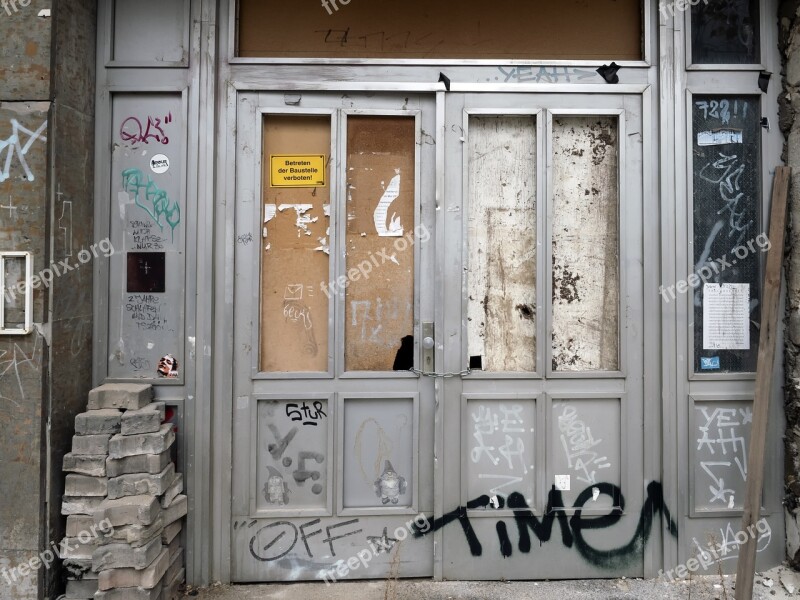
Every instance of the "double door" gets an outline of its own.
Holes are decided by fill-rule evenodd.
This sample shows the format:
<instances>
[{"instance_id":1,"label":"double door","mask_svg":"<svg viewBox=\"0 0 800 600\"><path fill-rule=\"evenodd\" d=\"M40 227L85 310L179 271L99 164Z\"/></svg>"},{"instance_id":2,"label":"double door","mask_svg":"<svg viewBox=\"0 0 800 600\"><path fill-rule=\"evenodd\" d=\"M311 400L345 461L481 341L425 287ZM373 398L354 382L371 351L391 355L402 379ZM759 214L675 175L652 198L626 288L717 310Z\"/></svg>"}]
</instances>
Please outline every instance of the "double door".
<instances>
[{"instance_id":1,"label":"double door","mask_svg":"<svg viewBox=\"0 0 800 600\"><path fill-rule=\"evenodd\" d=\"M238 99L236 170L234 380L231 555L233 581L276 581L438 576L451 579L497 579L640 575L660 489L644 482L642 291L642 105L641 96L517 94L290 94L242 92Z\"/></svg>"}]
</instances>

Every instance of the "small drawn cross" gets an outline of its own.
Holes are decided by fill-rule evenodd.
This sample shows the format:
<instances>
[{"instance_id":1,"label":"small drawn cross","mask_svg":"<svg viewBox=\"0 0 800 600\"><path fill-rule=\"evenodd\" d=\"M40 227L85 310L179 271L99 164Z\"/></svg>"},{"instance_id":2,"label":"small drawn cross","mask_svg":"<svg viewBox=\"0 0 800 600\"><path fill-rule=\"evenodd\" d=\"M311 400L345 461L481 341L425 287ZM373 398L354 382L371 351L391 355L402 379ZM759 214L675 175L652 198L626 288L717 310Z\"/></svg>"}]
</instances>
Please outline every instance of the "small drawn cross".
<instances>
[{"instance_id":1,"label":"small drawn cross","mask_svg":"<svg viewBox=\"0 0 800 600\"><path fill-rule=\"evenodd\" d=\"M18 207L13 206L11 196L9 193L9 205L4 205L0 204L0 208L2 208L6 209L10 211L16 211Z\"/></svg>"}]
</instances>

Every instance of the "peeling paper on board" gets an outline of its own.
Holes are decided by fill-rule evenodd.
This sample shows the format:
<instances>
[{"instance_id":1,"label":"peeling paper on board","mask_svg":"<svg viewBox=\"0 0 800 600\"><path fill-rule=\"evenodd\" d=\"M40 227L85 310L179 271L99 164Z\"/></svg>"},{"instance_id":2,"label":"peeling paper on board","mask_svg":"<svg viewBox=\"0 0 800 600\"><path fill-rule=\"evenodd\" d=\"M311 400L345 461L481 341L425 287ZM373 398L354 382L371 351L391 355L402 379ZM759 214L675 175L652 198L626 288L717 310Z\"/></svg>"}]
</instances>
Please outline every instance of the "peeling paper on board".
<instances>
[{"instance_id":1,"label":"peeling paper on board","mask_svg":"<svg viewBox=\"0 0 800 600\"><path fill-rule=\"evenodd\" d=\"M313 250L323 252L328 255L330 255L330 250L328 241L328 237L322 237L318 238L320 245ZM326 228L326 236L330 236L330 228Z\"/></svg>"},{"instance_id":2,"label":"peeling paper on board","mask_svg":"<svg viewBox=\"0 0 800 600\"><path fill-rule=\"evenodd\" d=\"M375 227L377 232L380 237L402 237L404 232L403 228L400 222L400 217L393 213L387 228L387 220L389 213L389 209L393 202L398 198L400 189L401 178L399 169L395 169L396 174L385 188L384 192L375 210L373 215Z\"/></svg>"},{"instance_id":3,"label":"peeling paper on board","mask_svg":"<svg viewBox=\"0 0 800 600\"><path fill-rule=\"evenodd\" d=\"M311 233L308 226L318 221L318 217L312 217L306 213L313 209L313 204L282 204L277 207L278 212L282 212L289 209L294 209L297 215L296 226L298 230L298 237L300 237L303 233L310 237Z\"/></svg>"},{"instance_id":4,"label":"peeling paper on board","mask_svg":"<svg viewBox=\"0 0 800 600\"><path fill-rule=\"evenodd\" d=\"M277 210L277 206L274 204L265 204L264 207L265 211L263 232L262 234L265 240L268 236L268 229L266 225L276 216Z\"/></svg>"}]
</instances>

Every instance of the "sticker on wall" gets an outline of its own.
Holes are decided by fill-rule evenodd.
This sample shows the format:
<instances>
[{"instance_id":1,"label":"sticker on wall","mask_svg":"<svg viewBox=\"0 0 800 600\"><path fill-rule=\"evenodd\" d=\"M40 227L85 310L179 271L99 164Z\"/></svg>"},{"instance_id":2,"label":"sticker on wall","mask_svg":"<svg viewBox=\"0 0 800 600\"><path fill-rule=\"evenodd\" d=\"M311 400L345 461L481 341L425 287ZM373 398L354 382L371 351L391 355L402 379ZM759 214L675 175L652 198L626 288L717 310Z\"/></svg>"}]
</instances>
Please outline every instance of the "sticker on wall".
<instances>
[{"instance_id":1,"label":"sticker on wall","mask_svg":"<svg viewBox=\"0 0 800 600\"><path fill-rule=\"evenodd\" d=\"M743 144L743 134L742 130L732 129L717 129L717 130L697 132L697 146L706 146L732 144Z\"/></svg>"},{"instance_id":2,"label":"sticker on wall","mask_svg":"<svg viewBox=\"0 0 800 600\"><path fill-rule=\"evenodd\" d=\"M162 154L158 154L153 156L150 160L150 167L153 172L157 174L162 174L167 172L170 167L170 163L169 159L166 155Z\"/></svg>"},{"instance_id":3,"label":"sticker on wall","mask_svg":"<svg viewBox=\"0 0 800 600\"><path fill-rule=\"evenodd\" d=\"M325 186L325 155L270 155L270 187L314 187Z\"/></svg>"},{"instance_id":4,"label":"sticker on wall","mask_svg":"<svg viewBox=\"0 0 800 600\"><path fill-rule=\"evenodd\" d=\"M265 484L263 491L266 500L271 504L275 504L279 506L287 505L288 487L280 473L273 467L268 467L270 476Z\"/></svg>"},{"instance_id":5,"label":"sticker on wall","mask_svg":"<svg viewBox=\"0 0 800 600\"><path fill-rule=\"evenodd\" d=\"M555 480L554 484L556 490L561 491L570 491L570 475L555 475Z\"/></svg>"},{"instance_id":6,"label":"sticker on wall","mask_svg":"<svg viewBox=\"0 0 800 600\"><path fill-rule=\"evenodd\" d=\"M384 471L381 476L374 484L376 494L381 500L382 504L398 504L401 495L405 494L407 487L405 478L398 475L394 470L390 461L386 459Z\"/></svg>"},{"instance_id":7,"label":"sticker on wall","mask_svg":"<svg viewBox=\"0 0 800 600\"><path fill-rule=\"evenodd\" d=\"M701 357L700 360L702 370L716 370L720 369L720 360L719 355L715 357Z\"/></svg>"},{"instance_id":8,"label":"sticker on wall","mask_svg":"<svg viewBox=\"0 0 800 600\"><path fill-rule=\"evenodd\" d=\"M172 354L167 354L160 359L157 371L159 377L168 378L179 378L179 364Z\"/></svg>"}]
</instances>

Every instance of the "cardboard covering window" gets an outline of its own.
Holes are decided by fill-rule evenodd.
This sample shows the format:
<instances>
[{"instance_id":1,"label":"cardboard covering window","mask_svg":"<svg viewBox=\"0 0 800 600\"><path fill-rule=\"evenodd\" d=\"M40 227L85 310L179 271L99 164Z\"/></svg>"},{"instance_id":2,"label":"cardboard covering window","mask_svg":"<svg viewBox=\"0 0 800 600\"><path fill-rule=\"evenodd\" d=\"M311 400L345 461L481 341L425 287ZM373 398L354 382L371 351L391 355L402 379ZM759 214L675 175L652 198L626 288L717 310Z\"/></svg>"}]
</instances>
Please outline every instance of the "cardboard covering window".
<instances>
[{"instance_id":1,"label":"cardboard covering window","mask_svg":"<svg viewBox=\"0 0 800 600\"><path fill-rule=\"evenodd\" d=\"M264 119L264 129L262 203L261 279L260 366L263 372L324 372L328 370L328 342L329 300L320 284L329 280L329 228L330 186L275 187L271 185L270 156L330 156L331 140L331 122L329 116L298 116L266 115ZM299 158L293 162L304 163L305 159ZM325 160L325 169L329 169L329 160Z\"/></svg>"},{"instance_id":2,"label":"cardboard covering window","mask_svg":"<svg viewBox=\"0 0 800 600\"><path fill-rule=\"evenodd\" d=\"M369 277L352 278L345 292L345 362L347 371L391 371L407 337L414 333L414 259L416 167L416 133L414 116L349 116L348 121L347 144L347 197L346 258L347 272L368 261L374 268Z\"/></svg>"}]
</instances>

